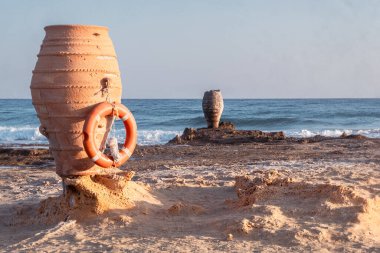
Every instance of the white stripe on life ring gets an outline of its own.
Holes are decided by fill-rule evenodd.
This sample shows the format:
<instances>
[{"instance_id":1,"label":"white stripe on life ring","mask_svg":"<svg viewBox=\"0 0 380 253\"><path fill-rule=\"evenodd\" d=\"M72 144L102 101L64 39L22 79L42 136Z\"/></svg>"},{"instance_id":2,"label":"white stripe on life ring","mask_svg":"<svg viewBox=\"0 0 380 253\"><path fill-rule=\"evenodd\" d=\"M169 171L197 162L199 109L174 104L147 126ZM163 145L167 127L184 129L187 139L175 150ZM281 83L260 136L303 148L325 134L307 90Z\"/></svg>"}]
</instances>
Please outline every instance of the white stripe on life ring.
<instances>
[{"instance_id":1,"label":"white stripe on life ring","mask_svg":"<svg viewBox=\"0 0 380 253\"><path fill-rule=\"evenodd\" d=\"M98 152L94 157L91 158L92 161L95 162L100 159L100 156Z\"/></svg>"},{"instance_id":2,"label":"white stripe on life ring","mask_svg":"<svg viewBox=\"0 0 380 253\"><path fill-rule=\"evenodd\" d=\"M131 155L132 155L129 149L125 147L124 146L121 150L125 152L129 158Z\"/></svg>"},{"instance_id":3,"label":"white stripe on life ring","mask_svg":"<svg viewBox=\"0 0 380 253\"><path fill-rule=\"evenodd\" d=\"M124 121L128 120L129 116L129 113L125 114L122 118L123 123Z\"/></svg>"},{"instance_id":4,"label":"white stripe on life ring","mask_svg":"<svg viewBox=\"0 0 380 253\"><path fill-rule=\"evenodd\" d=\"M98 122L100 121L100 116L98 115L97 114L95 119L97 123Z\"/></svg>"}]
</instances>

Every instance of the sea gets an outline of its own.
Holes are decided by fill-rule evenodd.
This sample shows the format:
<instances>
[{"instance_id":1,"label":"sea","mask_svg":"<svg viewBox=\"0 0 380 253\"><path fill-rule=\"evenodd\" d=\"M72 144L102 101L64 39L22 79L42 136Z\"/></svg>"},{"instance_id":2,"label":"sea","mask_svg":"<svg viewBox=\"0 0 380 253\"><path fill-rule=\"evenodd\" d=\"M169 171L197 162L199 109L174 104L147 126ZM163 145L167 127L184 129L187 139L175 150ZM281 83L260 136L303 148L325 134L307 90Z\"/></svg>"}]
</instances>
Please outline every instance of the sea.
<instances>
[{"instance_id":1,"label":"sea","mask_svg":"<svg viewBox=\"0 0 380 253\"><path fill-rule=\"evenodd\" d=\"M223 112L221 121L229 121L234 123L238 129L252 129L266 131L284 131L286 136L301 137L311 137L317 135L336 137L344 134L359 134L374 138L380 138L380 99L225 99ZM205 127L206 123L202 111L202 101L198 99L123 99L122 103L130 109L136 120L138 127L138 145L149 145L164 144L188 127L197 128ZM48 145L48 140L38 132L39 121L30 99L0 99L0 146L32 145ZM112 134L118 138L119 142L123 141L125 133L121 121L116 121Z\"/></svg>"}]
</instances>

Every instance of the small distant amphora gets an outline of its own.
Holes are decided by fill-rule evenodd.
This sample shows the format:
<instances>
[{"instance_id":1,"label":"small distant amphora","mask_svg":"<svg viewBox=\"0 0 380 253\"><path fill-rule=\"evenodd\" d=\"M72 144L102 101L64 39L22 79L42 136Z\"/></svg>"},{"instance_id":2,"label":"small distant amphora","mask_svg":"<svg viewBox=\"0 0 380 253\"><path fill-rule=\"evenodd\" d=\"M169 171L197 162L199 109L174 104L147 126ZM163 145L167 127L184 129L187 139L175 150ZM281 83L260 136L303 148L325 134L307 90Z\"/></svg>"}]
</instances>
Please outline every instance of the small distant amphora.
<instances>
[{"instance_id":1,"label":"small distant amphora","mask_svg":"<svg viewBox=\"0 0 380 253\"><path fill-rule=\"evenodd\" d=\"M209 90L211 91L206 91L204 94L202 105L203 110L205 118L207 122L208 128L218 128L219 126L220 119L224 108L224 104L222 95L220 90Z\"/></svg>"}]
</instances>

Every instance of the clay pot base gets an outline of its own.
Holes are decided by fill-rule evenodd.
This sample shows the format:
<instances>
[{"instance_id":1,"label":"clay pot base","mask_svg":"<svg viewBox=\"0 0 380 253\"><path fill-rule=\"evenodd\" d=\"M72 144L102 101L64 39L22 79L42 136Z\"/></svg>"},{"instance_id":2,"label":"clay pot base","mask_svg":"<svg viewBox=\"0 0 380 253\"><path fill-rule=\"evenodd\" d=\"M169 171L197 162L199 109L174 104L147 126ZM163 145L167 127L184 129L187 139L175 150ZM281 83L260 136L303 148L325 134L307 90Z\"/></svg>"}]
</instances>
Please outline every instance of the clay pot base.
<instances>
[{"instance_id":1,"label":"clay pot base","mask_svg":"<svg viewBox=\"0 0 380 253\"><path fill-rule=\"evenodd\" d=\"M129 209L135 206L134 202L129 198L130 190L128 186L135 172L131 171L110 175L104 175L82 176L67 178L63 178L64 192L61 196L44 200L40 204L39 211L39 215L43 223L53 223L62 220L74 219L79 221L87 218L90 216L102 214L110 210L123 209Z\"/></svg>"}]
</instances>

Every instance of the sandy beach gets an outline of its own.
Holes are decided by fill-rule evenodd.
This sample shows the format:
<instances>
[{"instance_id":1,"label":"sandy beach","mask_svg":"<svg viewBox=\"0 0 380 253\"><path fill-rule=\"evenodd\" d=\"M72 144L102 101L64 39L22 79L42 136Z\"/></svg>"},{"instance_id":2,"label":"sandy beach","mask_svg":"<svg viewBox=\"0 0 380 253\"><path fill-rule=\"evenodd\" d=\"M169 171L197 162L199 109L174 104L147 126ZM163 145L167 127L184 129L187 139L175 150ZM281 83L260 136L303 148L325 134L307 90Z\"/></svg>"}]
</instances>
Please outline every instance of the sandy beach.
<instances>
[{"instance_id":1,"label":"sandy beach","mask_svg":"<svg viewBox=\"0 0 380 253\"><path fill-rule=\"evenodd\" d=\"M380 139L358 138L325 138L315 139L288 139L275 141L232 144L189 143L182 145L139 146L131 159L122 169L129 171L135 171L135 175L127 186L128 208L111 208L98 215L86 211L78 216L70 216L67 210L56 205L56 201L62 193L62 181L55 173L54 163L47 149L13 148L0 148L2 167L0 174L0 243L2 251L31 252L65 252L74 251L119 252L123 251L140 252L166 251L171 252L279 252L300 251L380 252Z\"/></svg>"}]
</instances>

